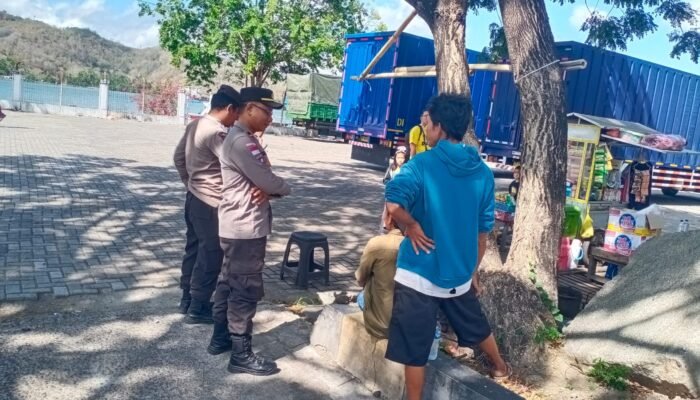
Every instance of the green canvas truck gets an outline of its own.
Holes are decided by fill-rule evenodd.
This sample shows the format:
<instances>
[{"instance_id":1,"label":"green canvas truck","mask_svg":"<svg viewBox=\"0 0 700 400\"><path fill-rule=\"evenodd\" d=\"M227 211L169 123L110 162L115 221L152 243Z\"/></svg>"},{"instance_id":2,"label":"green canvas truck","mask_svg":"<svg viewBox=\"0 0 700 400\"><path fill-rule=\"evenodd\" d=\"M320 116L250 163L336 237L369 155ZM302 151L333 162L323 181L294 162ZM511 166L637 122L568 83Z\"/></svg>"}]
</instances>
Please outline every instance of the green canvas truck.
<instances>
[{"instance_id":1,"label":"green canvas truck","mask_svg":"<svg viewBox=\"0 0 700 400\"><path fill-rule=\"evenodd\" d=\"M345 139L343 133L336 130L336 125L341 82L340 77L315 73L304 75L288 74L286 84L286 110L288 117L292 119L294 125L304 127L313 134L321 136L330 136Z\"/></svg>"}]
</instances>

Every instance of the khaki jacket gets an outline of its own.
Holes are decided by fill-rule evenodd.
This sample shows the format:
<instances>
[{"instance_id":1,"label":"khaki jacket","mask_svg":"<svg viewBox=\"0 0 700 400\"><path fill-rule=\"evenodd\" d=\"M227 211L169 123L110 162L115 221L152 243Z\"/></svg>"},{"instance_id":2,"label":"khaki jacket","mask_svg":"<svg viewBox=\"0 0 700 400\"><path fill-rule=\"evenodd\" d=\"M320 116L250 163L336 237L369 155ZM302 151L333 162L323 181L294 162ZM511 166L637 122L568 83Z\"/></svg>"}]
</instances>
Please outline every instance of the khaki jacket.
<instances>
[{"instance_id":1,"label":"khaki jacket","mask_svg":"<svg viewBox=\"0 0 700 400\"><path fill-rule=\"evenodd\" d=\"M372 335L380 339L387 338L392 313L394 289L394 278L397 268L396 263L399 247L404 238L400 230L395 229L386 234L374 237L368 243L363 251L360 261L360 265L355 274L359 284L364 287L365 307L363 313L366 330Z\"/></svg>"},{"instance_id":2,"label":"khaki jacket","mask_svg":"<svg viewBox=\"0 0 700 400\"><path fill-rule=\"evenodd\" d=\"M228 130L218 121L211 116L207 115L188 124L182 137L176 148L174 156L174 163L183 182L189 191L200 200L212 207L217 207L221 199L221 193L222 177L220 161L221 150Z\"/></svg>"},{"instance_id":3,"label":"khaki jacket","mask_svg":"<svg viewBox=\"0 0 700 400\"><path fill-rule=\"evenodd\" d=\"M254 239L264 237L271 233L272 215L271 206L269 202L258 205L253 205L251 192L256 187L273 197L285 196L291 193L291 188L283 179L273 173L266 153L257 140L242 123L237 122L230 130L223 144L222 154L220 159L223 179L222 200L219 206L219 237L231 239Z\"/></svg>"}]
</instances>

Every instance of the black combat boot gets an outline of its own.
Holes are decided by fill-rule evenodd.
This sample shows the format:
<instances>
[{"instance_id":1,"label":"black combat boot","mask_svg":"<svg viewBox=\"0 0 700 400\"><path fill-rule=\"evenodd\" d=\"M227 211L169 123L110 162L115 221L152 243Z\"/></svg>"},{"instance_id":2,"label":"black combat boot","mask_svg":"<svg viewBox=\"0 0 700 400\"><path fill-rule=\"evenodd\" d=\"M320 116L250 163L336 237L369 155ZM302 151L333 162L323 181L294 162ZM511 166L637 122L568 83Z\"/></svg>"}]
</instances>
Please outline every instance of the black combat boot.
<instances>
[{"instance_id":1,"label":"black combat boot","mask_svg":"<svg viewBox=\"0 0 700 400\"><path fill-rule=\"evenodd\" d=\"M189 290L185 289L183 289L183 293L178 307L178 311L182 314L187 314L191 303L191 296Z\"/></svg>"},{"instance_id":2,"label":"black combat boot","mask_svg":"<svg viewBox=\"0 0 700 400\"><path fill-rule=\"evenodd\" d=\"M247 335L243 336L231 335L232 343L232 352L228 366L228 371L232 373L245 373L260 376L264 376L271 375L279 371L275 362L255 354L252 351L251 337Z\"/></svg>"},{"instance_id":3,"label":"black combat boot","mask_svg":"<svg viewBox=\"0 0 700 400\"><path fill-rule=\"evenodd\" d=\"M184 322L188 324L213 324L214 322L212 318L212 308L210 302L202 302L196 299L192 299L186 316Z\"/></svg>"},{"instance_id":4,"label":"black combat boot","mask_svg":"<svg viewBox=\"0 0 700 400\"><path fill-rule=\"evenodd\" d=\"M222 323L214 323L214 329L213 334L209 345L207 349L208 353L212 355L218 355L230 350L231 350L232 346L232 342L230 334L227 326L227 322Z\"/></svg>"}]
</instances>

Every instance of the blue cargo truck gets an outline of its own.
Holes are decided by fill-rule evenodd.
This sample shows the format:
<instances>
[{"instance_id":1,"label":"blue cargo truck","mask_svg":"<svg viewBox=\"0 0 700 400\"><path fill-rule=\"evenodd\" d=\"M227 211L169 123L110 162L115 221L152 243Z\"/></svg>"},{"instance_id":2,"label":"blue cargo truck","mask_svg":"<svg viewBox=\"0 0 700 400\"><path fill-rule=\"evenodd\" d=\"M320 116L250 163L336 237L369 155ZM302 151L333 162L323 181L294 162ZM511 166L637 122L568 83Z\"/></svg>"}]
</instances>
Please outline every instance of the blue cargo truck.
<instances>
[{"instance_id":1,"label":"blue cargo truck","mask_svg":"<svg viewBox=\"0 0 700 400\"><path fill-rule=\"evenodd\" d=\"M700 151L700 76L575 42L558 42L555 48L561 60L583 59L587 61L587 69L565 71L567 111L640 123L662 132L684 136L689 150ZM357 81L351 78L359 75L394 32L348 34L337 129L352 135L352 158L380 165L386 165L395 147L404 143L406 134L418 121L422 109L436 90L436 78L400 78ZM475 119L474 130L481 143L481 151L487 157L510 165L520 157L521 134L519 95L509 72L476 71L469 76ZM700 164L698 156L685 154L667 155L651 152L651 159L655 164L654 186L671 194L678 190L700 191ZM371 73L391 72L396 67L434 65L433 40L404 33L375 66ZM618 149L616 156L625 159L634 159L634 149ZM466 50L469 63L478 62L479 53Z\"/></svg>"},{"instance_id":2,"label":"blue cargo truck","mask_svg":"<svg viewBox=\"0 0 700 400\"><path fill-rule=\"evenodd\" d=\"M338 121L336 129L350 136L352 147L351 158L383 166L387 165L394 149L400 145L405 145L406 135L412 127L418 124L420 116L429 98L437 92L436 78L401 78L358 81L351 78L360 74L391 36L394 32L379 32L347 35L344 68L341 90ZM424 66L435 65L433 40L405 33L402 33L397 41L372 69L371 73L390 72L396 67ZM479 71L469 76L475 117L475 132L487 131L489 121L485 118L491 105L491 92L496 73L488 71ZM466 50L469 63L478 63L480 52Z\"/></svg>"}]
</instances>

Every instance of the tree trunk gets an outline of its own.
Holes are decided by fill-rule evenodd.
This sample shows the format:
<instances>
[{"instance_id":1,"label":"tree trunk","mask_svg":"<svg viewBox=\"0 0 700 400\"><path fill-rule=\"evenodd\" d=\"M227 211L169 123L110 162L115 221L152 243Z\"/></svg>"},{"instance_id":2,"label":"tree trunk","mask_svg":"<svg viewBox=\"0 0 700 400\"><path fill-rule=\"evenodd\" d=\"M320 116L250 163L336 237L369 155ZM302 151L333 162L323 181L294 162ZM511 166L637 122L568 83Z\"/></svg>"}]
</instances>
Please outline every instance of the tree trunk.
<instances>
[{"instance_id":1,"label":"tree trunk","mask_svg":"<svg viewBox=\"0 0 700 400\"><path fill-rule=\"evenodd\" d=\"M557 297L556 269L562 226L565 197L567 151L567 129L564 90L561 70L558 65L554 47L554 41L545 6L544 0L499 0L500 4L512 67L521 99L521 121L523 130L522 173L513 241L507 263L511 268L527 269L530 264L535 266L538 281L555 302Z\"/></svg>"},{"instance_id":2,"label":"tree trunk","mask_svg":"<svg viewBox=\"0 0 700 400\"><path fill-rule=\"evenodd\" d=\"M566 122L562 76L557 64L546 66L556 59L553 37L546 12L544 0L499 0L514 75L521 99L521 120L523 131L523 144L521 182L512 245L505 265L500 265L500 259L492 254L483 264L482 278L485 290L482 303L503 352L518 372L541 371L546 353L543 345L536 343L535 337L544 324L553 325L552 316L544 306L530 279L530 268L534 269L536 279L556 305L556 268L562 225L565 194L566 159Z\"/></svg>"},{"instance_id":3,"label":"tree trunk","mask_svg":"<svg viewBox=\"0 0 700 400\"><path fill-rule=\"evenodd\" d=\"M481 301L505 358L520 372L541 369L545 346L535 343L537 331L545 322L552 323L552 316L545 308L529 277L530 263L534 266L538 280L556 302L556 263L563 211L566 156L566 124L563 101L563 88L559 69L553 65L525 77L529 71L534 71L555 59L553 40L543 0L499 0L516 77L524 78L517 83L521 97L521 115L524 133L523 170L513 242L507 263L503 264L494 241L489 244L489 249L479 270L484 291ZM435 38L438 91L470 95L465 48L465 21L467 2L463 0L407 0L428 24ZM472 131L465 136L465 143L476 144L476 139Z\"/></svg>"},{"instance_id":4,"label":"tree trunk","mask_svg":"<svg viewBox=\"0 0 700 400\"><path fill-rule=\"evenodd\" d=\"M434 38L438 93L464 94L471 99L471 93L468 80L469 72L466 56L466 43L465 39L466 29L467 0L407 0L418 12L420 16L424 19L430 28ZM464 142L478 147L478 141L471 128L465 136Z\"/></svg>"}]
</instances>

